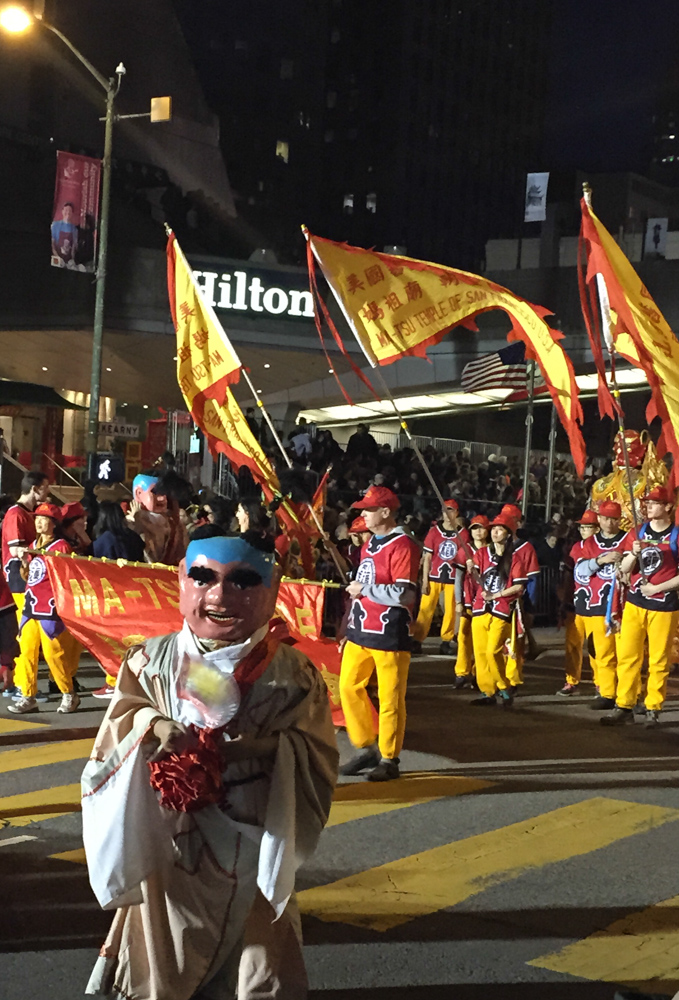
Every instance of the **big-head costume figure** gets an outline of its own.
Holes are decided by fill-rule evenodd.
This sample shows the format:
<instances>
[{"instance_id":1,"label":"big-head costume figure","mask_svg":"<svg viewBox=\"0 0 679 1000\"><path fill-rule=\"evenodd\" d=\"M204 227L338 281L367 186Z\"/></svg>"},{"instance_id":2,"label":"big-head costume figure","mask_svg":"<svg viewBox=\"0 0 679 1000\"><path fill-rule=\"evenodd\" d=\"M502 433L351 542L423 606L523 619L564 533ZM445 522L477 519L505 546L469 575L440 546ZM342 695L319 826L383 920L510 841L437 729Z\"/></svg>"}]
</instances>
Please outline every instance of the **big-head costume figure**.
<instances>
[{"instance_id":1,"label":"big-head costume figure","mask_svg":"<svg viewBox=\"0 0 679 1000\"><path fill-rule=\"evenodd\" d=\"M131 518L133 529L143 537L145 545L145 556L148 562L158 562L171 565L177 565L185 553L188 540L185 530L179 520L177 505L170 500L163 488L161 479L152 475L140 474L133 481L133 496L136 506Z\"/></svg>"},{"instance_id":2,"label":"big-head costume figure","mask_svg":"<svg viewBox=\"0 0 679 1000\"><path fill-rule=\"evenodd\" d=\"M180 609L185 621L181 632L150 639L129 652L122 665L116 690L83 776L83 828L91 885L102 907L117 911L86 992L151 1000L225 1000L237 994L240 1000L262 996L303 997L306 987L292 897L296 869L313 851L328 816L337 770L337 754L327 695L321 675L304 655L274 638L269 629L279 583L272 542L247 533L237 537L218 537L192 542L180 567Z\"/></svg>"}]
</instances>

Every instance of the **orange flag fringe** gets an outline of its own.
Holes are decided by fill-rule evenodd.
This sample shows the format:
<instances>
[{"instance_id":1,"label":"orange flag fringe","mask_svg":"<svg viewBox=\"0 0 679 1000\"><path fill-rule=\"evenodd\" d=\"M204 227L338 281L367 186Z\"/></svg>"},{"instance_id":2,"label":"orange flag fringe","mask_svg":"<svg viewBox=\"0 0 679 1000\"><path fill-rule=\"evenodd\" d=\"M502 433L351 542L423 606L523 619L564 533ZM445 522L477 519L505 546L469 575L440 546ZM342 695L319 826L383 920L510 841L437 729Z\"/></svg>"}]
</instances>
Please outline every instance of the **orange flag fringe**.
<instances>
[{"instance_id":1,"label":"orange flag fringe","mask_svg":"<svg viewBox=\"0 0 679 1000\"><path fill-rule=\"evenodd\" d=\"M179 386L194 421L204 432L212 455L223 452L236 470L245 464L270 501L279 490L278 481L271 464L254 436L230 388L240 377L241 363L213 310L205 301L175 236L170 234L167 246L168 291L171 313L177 336L177 375Z\"/></svg>"},{"instance_id":2,"label":"orange flag fringe","mask_svg":"<svg viewBox=\"0 0 679 1000\"><path fill-rule=\"evenodd\" d=\"M583 198L581 202L582 214L582 233L587 255L586 283L591 288L595 287L598 273L603 276L610 301L612 323L611 332L615 351L646 374L653 395L646 410L649 423L657 416L662 420L662 431L657 447L660 455L670 452L675 456L679 455L679 342L637 273L619 246ZM675 483L677 472L673 467L672 476Z\"/></svg>"},{"instance_id":3,"label":"orange flag fringe","mask_svg":"<svg viewBox=\"0 0 679 1000\"><path fill-rule=\"evenodd\" d=\"M426 356L426 350L458 324L477 332L474 318L483 312L499 309L509 315L512 325L507 341L521 340L525 345L526 357L537 362L570 442L573 458L580 475L584 471L585 447L580 428L582 414L572 364L559 342L564 335L544 322L549 310L521 299L505 288L481 276L420 260L370 251L321 238L305 232L309 246L345 317L371 366L389 364L406 355ZM325 315L334 337L341 340L326 311ZM313 292L316 280L310 275Z\"/></svg>"}]
</instances>

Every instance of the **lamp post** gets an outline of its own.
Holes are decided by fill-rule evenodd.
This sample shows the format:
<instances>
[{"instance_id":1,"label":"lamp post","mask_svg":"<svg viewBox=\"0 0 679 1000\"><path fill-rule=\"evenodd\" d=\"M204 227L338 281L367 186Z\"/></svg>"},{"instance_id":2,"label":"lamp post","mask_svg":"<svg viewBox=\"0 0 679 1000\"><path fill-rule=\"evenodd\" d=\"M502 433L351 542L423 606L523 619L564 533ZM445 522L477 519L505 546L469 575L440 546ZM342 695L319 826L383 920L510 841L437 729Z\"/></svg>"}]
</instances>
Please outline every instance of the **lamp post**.
<instances>
[{"instance_id":1,"label":"lamp post","mask_svg":"<svg viewBox=\"0 0 679 1000\"><path fill-rule=\"evenodd\" d=\"M0 28L15 34L22 33L37 22L57 36L77 58L104 90L106 102L104 152L102 167L102 189L96 274L96 282L89 411L86 443L88 477L96 478L96 458L99 429L99 402L100 398L105 295L107 268L112 149L115 99L126 71L122 61L115 70L115 77L107 78L102 75L62 32L39 16L20 6L7 6L0 11Z\"/></svg>"}]
</instances>

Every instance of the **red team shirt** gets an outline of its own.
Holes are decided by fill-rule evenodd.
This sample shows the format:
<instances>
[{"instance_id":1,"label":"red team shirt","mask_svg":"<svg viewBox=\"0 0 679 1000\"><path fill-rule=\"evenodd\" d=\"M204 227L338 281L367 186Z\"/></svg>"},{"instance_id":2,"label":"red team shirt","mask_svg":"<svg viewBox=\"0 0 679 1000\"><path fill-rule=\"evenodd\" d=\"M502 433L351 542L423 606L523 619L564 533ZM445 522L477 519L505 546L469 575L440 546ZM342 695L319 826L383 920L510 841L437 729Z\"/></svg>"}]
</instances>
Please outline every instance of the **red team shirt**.
<instances>
[{"instance_id":1,"label":"red team shirt","mask_svg":"<svg viewBox=\"0 0 679 1000\"><path fill-rule=\"evenodd\" d=\"M578 572L578 564L584 561L595 559L607 552L621 550L626 536L624 532L620 532L611 538L605 538L599 533L576 543L571 550L570 559L574 565L573 572L574 593L573 600L575 613L579 616L605 616L611 586L615 576L615 564L606 564L598 568L597 572L588 579L587 574Z\"/></svg>"},{"instance_id":2,"label":"red team shirt","mask_svg":"<svg viewBox=\"0 0 679 1000\"><path fill-rule=\"evenodd\" d=\"M2 526L2 560L4 573L12 593L23 593L25 589L25 582L20 574L21 560L12 556L9 550L10 546L30 547L36 539L36 533L33 513L20 504L15 504L6 512Z\"/></svg>"},{"instance_id":3,"label":"red team shirt","mask_svg":"<svg viewBox=\"0 0 679 1000\"><path fill-rule=\"evenodd\" d=\"M635 605L648 610L674 611L679 608L679 597L676 591L661 593L651 597L644 597L638 589L642 580L640 566L648 582L657 585L668 581L678 574L678 561L673 552L670 543L670 538L674 525L670 524L663 532L654 532L647 523L641 527L639 533L640 539L651 543L644 546L631 577L631 581L626 600ZM620 545L620 552L631 552L636 533L631 530L624 537Z\"/></svg>"},{"instance_id":4,"label":"red team shirt","mask_svg":"<svg viewBox=\"0 0 679 1000\"><path fill-rule=\"evenodd\" d=\"M410 649L410 626L412 619L411 610L407 607L378 604L362 594L353 599L349 612L346 634L348 640L364 647L382 650L397 651ZM417 585L420 559L420 547L401 529L397 529L384 536L373 536L361 549L361 560L355 578L357 582L368 584L404 584Z\"/></svg>"},{"instance_id":5,"label":"red team shirt","mask_svg":"<svg viewBox=\"0 0 679 1000\"><path fill-rule=\"evenodd\" d=\"M517 584L526 584L530 576L540 573L534 548L530 543L523 543L513 550L508 579L503 582L497 570L499 558L490 546L478 550L474 556L474 562L481 578L481 586L476 586L472 606L472 616L478 616L489 612L496 617L509 621L517 598L496 598L487 604L483 601L482 592L484 590L492 594L498 593Z\"/></svg>"},{"instance_id":6,"label":"red team shirt","mask_svg":"<svg viewBox=\"0 0 679 1000\"><path fill-rule=\"evenodd\" d=\"M437 582L445 584L455 584L455 571L457 567L464 569L466 565L466 561L473 551L467 529L455 530L448 530L444 528L438 522L430 528L424 542L424 551L432 554L432 559L428 579L433 582Z\"/></svg>"},{"instance_id":7,"label":"red team shirt","mask_svg":"<svg viewBox=\"0 0 679 1000\"><path fill-rule=\"evenodd\" d=\"M40 619L60 620L55 608L54 594L50 581L45 560L40 556L33 556L29 564L28 579L26 583L25 601L22 617ZM63 552L71 555L73 550L69 542L64 539L54 540L45 550L46 553Z\"/></svg>"}]
</instances>

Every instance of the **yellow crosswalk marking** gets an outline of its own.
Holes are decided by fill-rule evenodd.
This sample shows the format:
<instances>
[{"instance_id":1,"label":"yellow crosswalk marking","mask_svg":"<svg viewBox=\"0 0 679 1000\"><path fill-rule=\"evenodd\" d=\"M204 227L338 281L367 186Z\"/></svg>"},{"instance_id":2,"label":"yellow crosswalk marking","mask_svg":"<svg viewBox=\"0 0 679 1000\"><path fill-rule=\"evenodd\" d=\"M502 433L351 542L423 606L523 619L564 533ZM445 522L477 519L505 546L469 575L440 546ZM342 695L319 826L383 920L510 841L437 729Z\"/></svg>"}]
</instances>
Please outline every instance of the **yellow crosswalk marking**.
<instances>
[{"instance_id":1,"label":"yellow crosswalk marking","mask_svg":"<svg viewBox=\"0 0 679 1000\"><path fill-rule=\"evenodd\" d=\"M62 860L84 865L86 864L86 856L84 848L80 848L73 850L59 853L48 856L53 859Z\"/></svg>"},{"instance_id":2,"label":"yellow crosswalk marking","mask_svg":"<svg viewBox=\"0 0 679 1000\"><path fill-rule=\"evenodd\" d=\"M422 773L409 775L398 780L385 783L360 782L340 785L336 788L327 828L351 821L377 815L446 797L465 794L492 786L493 782L463 777Z\"/></svg>"},{"instance_id":3,"label":"yellow crosswalk marking","mask_svg":"<svg viewBox=\"0 0 679 1000\"><path fill-rule=\"evenodd\" d=\"M29 824L80 810L81 794L80 784L76 783L27 793L23 793L0 798L0 821L8 820L10 826L21 827Z\"/></svg>"},{"instance_id":4,"label":"yellow crosswalk marking","mask_svg":"<svg viewBox=\"0 0 679 1000\"><path fill-rule=\"evenodd\" d=\"M49 723L41 723L29 722L19 718L15 719L1 717L0 720L0 734L9 734L22 731L39 729L41 728L45 729L49 728Z\"/></svg>"},{"instance_id":5,"label":"yellow crosswalk marking","mask_svg":"<svg viewBox=\"0 0 679 1000\"><path fill-rule=\"evenodd\" d=\"M50 764L88 758L93 745L93 739L84 739L59 742L35 747L30 747L0 752L0 773L2 773Z\"/></svg>"},{"instance_id":6,"label":"yellow crosswalk marking","mask_svg":"<svg viewBox=\"0 0 679 1000\"><path fill-rule=\"evenodd\" d=\"M457 904L494 884L511 880L532 869L595 851L626 837L679 819L679 810L604 798L592 798L530 819L416 854L301 893L298 897L301 911L328 922L338 922L383 931L416 918Z\"/></svg>"},{"instance_id":7,"label":"yellow crosswalk marking","mask_svg":"<svg viewBox=\"0 0 679 1000\"><path fill-rule=\"evenodd\" d=\"M529 965L592 980L616 983L649 992L673 994L679 990L679 895L629 915L613 923L605 929L554 953L529 961Z\"/></svg>"}]
</instances>

